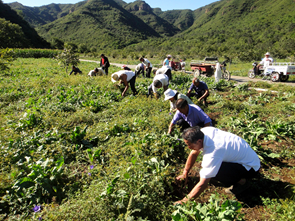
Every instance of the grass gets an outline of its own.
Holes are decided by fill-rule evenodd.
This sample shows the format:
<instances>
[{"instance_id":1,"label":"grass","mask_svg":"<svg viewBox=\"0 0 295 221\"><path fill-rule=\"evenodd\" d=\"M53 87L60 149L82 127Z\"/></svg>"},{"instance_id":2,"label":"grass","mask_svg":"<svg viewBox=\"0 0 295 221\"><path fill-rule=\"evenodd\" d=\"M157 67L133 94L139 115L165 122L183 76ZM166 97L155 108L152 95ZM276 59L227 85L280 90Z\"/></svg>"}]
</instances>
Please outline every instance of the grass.
<instances>
[{"instance_id":1,"label":"grass","mask_svg":"<svg viewBox=\"0 0 295 221\"><path fill-rule=\"evenodd\" d=\"M132 96L130 89L123 99L120 90L115 88L110 79L110 74L121 69L111 65L109 76L89 78L86 74L98 65L90 62L82 62L78 65L84 74L70 76L51 59L17 59L13 64L10 72L4 73L0 76L0 121L0 160L1 170L0 174L1 186L0 186L2 217L9 220L37 219L41 217L45 220L91 220L128 219L171 220L171 215L174 210L173 202L183 197L194 186L200 164L200 158L196 163L189 186L185 188L178 186L174 180L175 176L182 171L189 151L181 140L179 129L171 137L166 134L172 117L169 113L169 103L161 96L158 100L146 97L148 84L153 80L140 77L135 81L139 96ZM287 211L295 208L292 187L295 183L294 168L294 107L295 95L292 87L270 84L266 82L249 83L236 87L230 82L214 83L214 78L202 78L210 87L209 107L198 104L211 118L217 127L235 133L253 144L253 148L262 158L261 178L254 181L251 191L238 198L224 195L221 187L210 185L207 191L198 198L198 202L205 205L212 194L218 193L222 201L237 200L244 206L242 210L247 220L263 220L269 217L290 220ZM191 82L192 76L184 73L174 72L174 79L169 86L183 93L187 91ZM278 94L248 90L248 86L279 90ZM34 205L41 205L41 212L32 212ZM262 198L275 202L274 207L270 207ZM59 171L57 168L62 156L64 161ZM252 133L257 131L259 127L262 132L258 137ZM29 179L27 186L21 186L20 182Z\"/></svg>"}]
</instances>

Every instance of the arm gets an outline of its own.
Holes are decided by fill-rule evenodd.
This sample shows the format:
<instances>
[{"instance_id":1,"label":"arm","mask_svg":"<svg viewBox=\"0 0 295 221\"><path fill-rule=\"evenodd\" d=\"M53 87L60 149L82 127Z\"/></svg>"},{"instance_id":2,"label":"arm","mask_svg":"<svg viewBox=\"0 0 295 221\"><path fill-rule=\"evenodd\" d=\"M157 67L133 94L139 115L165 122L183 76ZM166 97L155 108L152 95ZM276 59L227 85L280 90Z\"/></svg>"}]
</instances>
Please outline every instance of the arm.
<instances>
[{"instance_id":1,"label":"arm","mask_svg":"<svg viewBox=\"0 0 295 221\"><path fill-rule=\"evenodd\" d=\"M171 134L172 130L173 130L174 124L171 122L169 126L168 133L169 134Z\"/></svg>"},{"instance_id":2,"label":"arm","mask_svg":"<svg viewBox=\"0 0 295 221\"><path fill-rule=\"evenodd\" d=\"M186 183L187 181L188 174L190 170L193 166L200 152L198 149L198 151L196 150L192 150L189 155L187 159L185 167L182 175L179 176L175 179L180 180L185 179Z\"/></svg>"},{"instance_id":3,"label":"arm","mask_svg":"<svg viewBox=\"0 0 295 221\"><path fill-rule=\"evenodd\" d=\"M201 97L197 100L200 101L204 98L209 95L209 90L207 90L209 89L205 90L205 92L202 97Z\"/></svg>"},{"instance_id":4,"label":"arm","mask_svg":"<svg viewBox=\"0 0 295 221\"><path fill-rule=\"evenodd\" d=\"M123 83L125 86L125 88L122 94L122 96L125 96L125 94L129 87L129 85L127 81L127 75L126 74L122 74L120 78L121 82L123 82Z\"/></svg>"},{"instance_id":5,"label":"arm","mask_svg":"<svg viewBox=\"0 0 295 221\"><path fill-rule=\"evenodd\" d=\"M211 178L200 178L200 180L197 184L186 197L179 201L175 202L175 204L181 204L187 202L189 200L197 198L208 186L210 179Z\"/></svg>"}]
</instances>

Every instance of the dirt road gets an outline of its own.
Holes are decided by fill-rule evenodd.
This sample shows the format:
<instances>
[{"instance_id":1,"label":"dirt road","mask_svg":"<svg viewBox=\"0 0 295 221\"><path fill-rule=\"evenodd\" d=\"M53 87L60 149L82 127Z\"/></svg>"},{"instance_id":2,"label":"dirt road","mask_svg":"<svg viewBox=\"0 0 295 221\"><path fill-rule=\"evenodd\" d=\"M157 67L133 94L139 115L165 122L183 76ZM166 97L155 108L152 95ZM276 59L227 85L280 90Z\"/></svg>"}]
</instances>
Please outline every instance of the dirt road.
<instances>
[{"instance_id":1,"label":"dirt road","mask_svg":"<svg viewBox=\"0 0 295 221\"><path fill-rule=\"evenodd\" d=\"M261 79L257 78L251 79L248 77L235 76L231 76L231 81L235 81L237 85L238 84L242 84L245 83L249 81L255 82L262 81ZM267 82L273 84L285 84L289 86L295 86L295 81L290 81L290 80L286 82L273 82L269 80L264 80ZM98 64L101 62L97 61L89 60L80 59L80 61L91 62L93 62ZM112 63L110 64L116 66L119 67L120 67L124 64ZM129 68L134 69L135 69L136 65L128 65ZM191 74L194 72L187 71L186 73Z\"/></svg>"}]
</instances>

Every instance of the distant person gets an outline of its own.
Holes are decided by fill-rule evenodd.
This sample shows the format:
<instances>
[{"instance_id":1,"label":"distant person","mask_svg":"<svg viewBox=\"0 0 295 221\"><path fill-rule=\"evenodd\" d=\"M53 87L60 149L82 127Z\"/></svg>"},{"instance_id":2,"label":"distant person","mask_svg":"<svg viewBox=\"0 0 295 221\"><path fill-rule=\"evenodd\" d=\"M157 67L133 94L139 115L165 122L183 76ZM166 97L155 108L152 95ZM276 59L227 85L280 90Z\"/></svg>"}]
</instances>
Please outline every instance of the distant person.
<instances>
[{"instance_id":1,"label":"distant person","mask_svg":"<svg viewBox=\"0 0 295 221\"><path fill-rule=\"evenodd\" d=\"M191 151L188 157L182 174L176 178L178 181L185 180L185 185L187 182L189 173L201 151L203 156L201 165L200 176L200 180L186 197L174 203L177 204L181 204L196 198L207 188L210 181L212 179L220 182L226 186L230 187L224 190L228 194L232 194L236 195L241 193L247 189L250 185L249 181L258 175L260 167L260 160L258 156L245 140L234 134L212 127L201 128L197 126L184 130L182 137L185 143Z\"/></svg>"},{"instance_id":2,"label":"distant person","mask_svg":"<svg viewBox=\"0 0 295 221\"><path fill-rule=\"evenodd\" d=\"M122 91L122 96L125 96L126 92L128 89L130 84L131 89L133 93L133 95L136 95L137 93L135 86L136 78L136 76L134 72L133 71L125 70L120 70L122 71L115 72L115 73L111 75L111 79L114 83L118 81L119 81L119 85L117 86L120 86L120 84L124 84L125 86L123 93Z\"/></svg>"},{"instance_id":3,"label":"distant person","mask_svg":"<svg viewBox=\"0 0 295 221\"><path fill-rule=\"evenodd\" d=\"M124 65L121 67L124 71L125 70L131 71L131 70L128 66Z\"/></svg>"},{"instance_id":4,"label":"distant person","mask_svg":"<svg viewBox=\"0 0 295 221\"><path fill-rule=\"evenodd\" d=\"M264 71L268 66L272 65L273 61L273 58L270 57L270 53L268 51L265 55L265 56L258 65L254 69L255 74L261 74L258 72L260 72L259 70L260 66L264 65L263 66ZM265 74L265 75L263 79L265 79L266 75L266 71Z\"/></svg>"},{"instance_id":5,"label":"distant person","mask_svg":"<svg viewBox=\"0 0 295 221\"><path fill-rule=\"evenodd\" d=\"M76 68L73 64L72 69L72 70L69 74L70 76L73 72L74 74L75 75L78 73L82 74L82 72L77 66Z\"/></svg>"},{"instance_id":6,"label":"distant person","mask_svg":"<svg viewBox=\"0 0 295 221\"><path fill-rule=\"evenodd\" d=\"M135 71L136 76L138 76L142 73L143 78L144 76L144 64L142 63L140 63L136 66Z\"/></svg>"},{"instance_id":7,"label":"distant person","mask_svg":"<svg viewBox=\"0 0 295 221\"><path fill-rule=\"evenodd\" d=\"M163 66L159 69L155 69L153 70L154 74L155 75L162 74L166 74L169 78L170 82L172 79L172 75L171 70L173 69L169 66Z\"/></svg>"},{"instance_id":8,"label":"distant person","mask_svg":"<svg viewBox=\"0 0 295 221\"><path fill-rule=\"evenodd\" d=\"M152 94L152 90L153 92L155 97L158 98L157 89L161 88L162 86L165 92L168 88L169 84L169 79L167 75L163 74L159 74L155 76L152 83L148 88L148 96Z\"/></svg>"},{"instance_id":9,"label":"distant person","mask_svg":"<svg viewBox=\"0 0 295 221\"><path fill-rule=\"evenodd\" d=\"M207 99L209 95L209 90L207 84L205 82L201 81L197 78L193 78L192 83L187 93L187 96L190 98L194 96L196 96L199 102L202 100L203 100L203 103L206 107L207 103ZM194 89L195 93L192 92Z\"/></svg>"},{"instance_id":10,"label":"distant person","mask_svg":"<svg viewBox=\"0 0 295 221\"><path fill-rule=\"evenodd\" d=\"M171 66L169 64L172 57L171 55L167 55L166 59L163 61L163 66Z\"/></svg>"},{"instance_id":11,"label":"distant person","mask_svg":"<svg viewBox=\"0 0 295 221\"><path fill-rule=\"evenodd\" d=\"M186 100L188 104L194 104L191 100L191 99L186 96L187 95L182 94L175 90L169 89L167 89L164 93L165 97L164 101L169 100L170 102L170 111L175 112L177 111L176 104L177 100L182 99Z\"/></svg>"},{"instance_id":12,"label":"distant person","mask_svg":"<svg viewBox=\"0 0 295 221\"><path fill-rule=\"evenodd\" d=\"M139 60L145 65L146 69L146 77L149 78L150 78L150 76L152 69L152 65L150 61L148 59L141 57Z\"/></svg>"},{"instance_id":13,"label":"distant person","mask_svg":"<svg viewBox=\"0 0 295 221\"><path fill-rule=\"evenodd\" d=\"M110 66L110 64L108 58L103 54L101 54L100 68L101 67L105 72L107 76L108 74L108 69Z\"/></svg>"},{"instance_id":14,"label":"distant person","mask_svg":"<svg viewBox=\"0 0 295 221\"><path fill-rule=\"evenodd\" d=\"M89 77L98 76L106 75L105 71L101 68L95 68L95 69L90 71L88 74Z\"/></svg>"},{"instance_id":15,"label":"distant person","mask_svg":"<svg viewBox=\"0 0 295 221\"><path fill-rule=\"evenodd\" d=\"M170 135L172 131L175 125L176 125L180 126L181 130L183 130L190 127L198 126L203 127L212 126L212 122L208 115L198 106L194 104L188 104L188 102L184 99L178 99L176 103L176 106L177 110L169 126L168 133Z\"/></svg>"}]
</instances>

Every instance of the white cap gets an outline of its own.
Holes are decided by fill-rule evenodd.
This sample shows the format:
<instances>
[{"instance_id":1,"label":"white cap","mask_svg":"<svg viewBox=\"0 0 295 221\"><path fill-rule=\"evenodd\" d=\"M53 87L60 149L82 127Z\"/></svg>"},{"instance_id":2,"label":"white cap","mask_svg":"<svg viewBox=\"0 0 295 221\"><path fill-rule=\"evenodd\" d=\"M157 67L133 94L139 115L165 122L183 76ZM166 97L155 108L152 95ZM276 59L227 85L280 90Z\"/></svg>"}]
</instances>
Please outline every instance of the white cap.
<instances>
[{"instance_id":1,"label":"white cap","mask_svg":"<svg viewBox=\"0 0 295 221\"><path fill-rule=\"evenodd\" d=\"M171 55L167 55L167 58L171 58L172 56Z\"/></svg>"},{"instance_id":2,"label":"white cap","mask_svg":"<svg viewBox=\"0 0 295 221\"><path fill-rule=\"evenodd\" d=\"M264 55L270 55L270 53L268 52Z\"/></svg>"},{"instance_id":3,"label":"white cap","mask_svg":"<svg viewBox=\"0 0 295 221\"><path fill-rule=\"evenodd\" d=\"M165 98L164 100L166 101L172 98L176 95L177 91L176 90L168 89L164 92Z\"/></svg>"}]
</instances>

